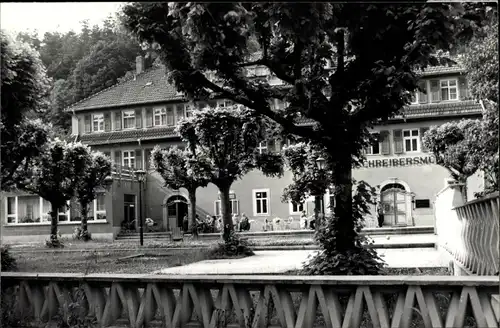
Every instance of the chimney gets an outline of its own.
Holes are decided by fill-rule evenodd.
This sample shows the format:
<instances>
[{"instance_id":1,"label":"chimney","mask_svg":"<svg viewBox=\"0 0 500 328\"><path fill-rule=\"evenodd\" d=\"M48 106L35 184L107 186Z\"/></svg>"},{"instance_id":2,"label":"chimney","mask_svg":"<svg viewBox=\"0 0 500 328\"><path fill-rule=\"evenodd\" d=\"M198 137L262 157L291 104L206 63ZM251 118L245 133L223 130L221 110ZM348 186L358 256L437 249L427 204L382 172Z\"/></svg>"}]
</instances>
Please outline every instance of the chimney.
<instances>
[{"instance_id":1,"label":"chimney","mask_svg":"<svg viewBox=\"0 0 500 328\"><path fill-rule=\"evenodd\" d=\"M145 61L143 56L137 56L136 59L136 73L137 75L141 74L144 70L145 66Z\"/></svg>"}]
</instances>

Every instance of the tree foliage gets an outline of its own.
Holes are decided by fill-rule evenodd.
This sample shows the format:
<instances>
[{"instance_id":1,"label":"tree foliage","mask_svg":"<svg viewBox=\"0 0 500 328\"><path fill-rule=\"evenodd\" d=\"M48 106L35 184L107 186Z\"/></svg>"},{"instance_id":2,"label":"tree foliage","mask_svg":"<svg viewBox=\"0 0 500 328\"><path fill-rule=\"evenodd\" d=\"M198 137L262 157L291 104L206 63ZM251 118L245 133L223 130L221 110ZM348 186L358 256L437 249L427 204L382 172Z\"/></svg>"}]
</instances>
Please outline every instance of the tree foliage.
<instances>
[{"instance_id":1,"label":"tree foliage","mask_svg":"<svg viewBox=\"0 0 500 328\"><path fill-rule=\"evenodd\" d=\"M160 174L164 181L166 187L176 190L184 188L188 191L190 202L190 212L191 226L193 234L197 235L196 226L196 190L200 187L204 187L208 185L209 181L205 176L197 174L195 170L190 169L190 163L195 163L198 155L195 151L194 155L191 151L181 149L176 147L172 147L167 149L162 149L157 145L152 151L150 159L152 168Z\"/></svg>"},{"instance_id":2,"label":"tree foliage","mask_svg":"<svg viewBox=\"0 0 500 328\"><path fill-rule=\"evenodd\" d=\"M57 235L58 219L58 210L67 206L68 201L74 197L78 181L82 176L85 169L88 147L80 143L70 143L56 138L48 142L39 156L30 162L21 189L39 196L51 203L51 209L50 213L51 221L50 240L48 244L56 247L61 245Z\"/></svg>"},{"instance_id":3,"label":"tree foliage","mask_svg":"<svg viewBox=\"0 0 500 328\"><path fill-rule=\"evenodd\" d=\"M0 123L1 135L1 182L2 190L7 190L15 187L16 183L22 178L20 174L23 168L30 159L38 154L41 147L46 141L50 129L37 120L31 119L38 113L44 112L47 107L47 98L49 85L44 68L40 60L38 53L27 44L16 42L8 37L2 30L0 34L1 50L1 119Z\"/></svg>"},{"instance_id":4,"label":"tree foliage","mask_svg":"<svg viewBox=\"0 0 500 328\"><path fill-rule=\"evenodd\" d=\"M467 178L471 176L479 169L481 161L481 155L477 150L476 136L481 134L481 124L479 120L464 120L452 122L448 122L439 126L432 126L425 134L423 138L423 142L426 147L432 151L436 159L436 163L447 169L453 179L460 183L467 184ZM466 188L463 189L464 198L467 199L467 195Z\"/></svg>"},{"instance_id":5,"label":"tree foliage","mask_svg":"<svg viewBox=\"0 0 500 328\"><path fill-rule=\"evenodd\" d=\"M250 110L238 108L217 107L193 110L190 116L180 122L177 129L190 151L196 154L195 160L188 161L188 170L192 170L193 174L204 177L220 189L222 214L224 226L232 229L229 194L231 185L250 171L258 169L268 176L280 176L283 172L281 155L275 154L260 154L257 148L261 142L265 140L270 124Z\"/></svg>"},{"instance_id":6,"label":"tree foliage","mask_svg":"<svg viewBox=\"0 0 500 328\"><path fill-rule=\"evenodd\" d=\"M285 163L292 173L293 177L292 183L288 187L284 189L282 200L286 201L290 200L296 203L303 203L308 195L323 195L332 184L331 175L327 174L328 170L327 168L320 170L317 165L317 159L321 157L326 161L327 153L310 143L301 142L284 148L283 153Z\"/></svg>"},{"instance_id":7,"label":"tree foliage","mask_svg":"<svg viewBox=\"0 0 500 328\"><path fill-rule=\"evenodd\" d=\"M337 191L335 197L335 215L339 217L337 227L345 238L336 244L340 253L355 249L356 231L353 216L352 169L363 162L362 150L368 143L370 126L391 117L410 103L410 93L418 89L419 76L417 72L430 65L451 63L447 57L438 55L438 50L449 51L456 36L471 33L473 19L480 18L483 7L477 4L443 3L435 4L423 3L401 4L333 3L191 3L133 3L124 7L125 24L141 41L156 45L177 89L196 98L203 98L213 94L234 101L280 124L284 132L302 137L325 150L333 160L328 163ZM268 74L284 82L281 86L249 75L249 68L256 65L266 68ZM258 41L259 53L251 53L248 45L251 38ZM288 104L279 110L271 105L276 98ZM299 119L312 119L313 128L298 123ZM217 81L211 80L207 72L215 73ZM327 61L333 63L333 68L325 68Z\"/></svg>"},{"instance_id":8,"label":"tree foliage","mask_svg":"<svg viewBox=\"0 0 500 328\"><path fill-rule=\"evenodd\" d=\"M87 223L89 207L100 191L107 187L106 183L108 182L106 179L111 176L111 170L112 164L110 158L106 156L101 152L92 151L89 146L83 146L84 152L78 155L83 157L77 161L83 160L84 165L80 176L76 178L75 193L80 207L81 219L81 227L78 237L83 240L88 241L91 237L88 231Z\"/></svg>"}]
</instances>

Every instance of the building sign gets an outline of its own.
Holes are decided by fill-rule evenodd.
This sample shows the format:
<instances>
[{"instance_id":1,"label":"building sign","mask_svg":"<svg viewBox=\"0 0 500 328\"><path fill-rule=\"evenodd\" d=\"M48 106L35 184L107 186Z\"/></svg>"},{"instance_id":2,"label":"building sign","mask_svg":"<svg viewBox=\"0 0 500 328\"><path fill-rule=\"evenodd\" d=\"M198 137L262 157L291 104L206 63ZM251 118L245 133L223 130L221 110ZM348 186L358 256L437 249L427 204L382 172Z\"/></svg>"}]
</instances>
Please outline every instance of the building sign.
<instances>
[{"instance_id":1,"label":"building sign","mask_svg":"<svg viewBox=\"0 0 500 328\"><path fill-rule=\"evenodd\" d=\"M435 164L435 158L432 156L422 156L420 157L405 157L397 158L381 159L365 160L363 164L363 168L373 168L392 167L396 167L415 166L422 165Z\"/></svg>"}]
</instances>

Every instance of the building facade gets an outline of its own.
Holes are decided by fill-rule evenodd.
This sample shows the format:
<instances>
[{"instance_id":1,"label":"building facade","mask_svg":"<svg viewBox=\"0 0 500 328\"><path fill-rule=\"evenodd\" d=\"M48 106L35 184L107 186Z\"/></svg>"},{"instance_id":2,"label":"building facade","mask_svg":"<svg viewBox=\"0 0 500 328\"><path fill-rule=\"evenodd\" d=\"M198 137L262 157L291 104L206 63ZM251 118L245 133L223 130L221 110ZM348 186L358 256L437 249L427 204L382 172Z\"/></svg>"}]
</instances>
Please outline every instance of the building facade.
<instances>
[{"instance_id":1,"label":"building facade","mask_svg":"<svg viewBox=\"0 0 500 328\"><path fill-rule=\"evenodd\" d=\"M68 109L72 114L72 133L76 138L109 156L118 168L144 169L148 172L142 209L144 217L152 218L162 230L170 230L175 226L179 226L188 209L187 190L171 190L163 186L162 178L149 167L149 155L156 144L163 148L174 146L183 147L183 142L175 132L176 123L189 114L188 100L167 81L164 68L160 67L144 70L144 60L138 56L136 74L133 79L120 83L93 95L73 105ZM357 180L363 180L376 187L385 212L385 225L392 226L434 225L434 212L433 203L435 196L450 180L448 172L436 164L433 155L423 146L422 135L431 126L465 118L481 118L482 106L469 98L467 84L463 71L459 66L448 67L433 67L422 73L420 84L427 93L417 92L413 97L413 102L398 115L382 125L373 128L373 133L379 133L379 141L366 150L366 160L362 168L354 170L353 177ZM269 178L257 171L251 172L232 185L231 192L231 205L233 213L240 214L245 213L252 221L251 230L258 231L264 229L264 221L276 218L291 219L287 226L298 228L298 220L302 211L312 214L314 205L311 198L304 204L282 203L281 198L283 191L292 181L292 173L286 170L283 178ZM114 183L115 191L105 193L109 199L109 208L121 209L113 212L113 218L107 213L105 221L109 223L114 235L124 221L132 221L139 216L138 189L129 189L128 198L115 196L120 186ZM197 191L197 211L201 217L220 214L220 200L217 188L212 184ZM4 216L4 232L13 227L20 227L23 223L12 221L13 213L22 213L29 203L37 200L14 198L7 196L2 203ZM279 140L268 140L259 147L261 152L280 152L283 145ZM482 190L483 180L479 173L469 179L469 194ZM210 101L209 106L230 106L230 102L223 99ZM250 73L256 76L268 76L265 68L256 67ZM40 216L44 214L45 202L38 199ZM98 215L103 202L101 197L94 207ZM374 216L368 216L366 225L375 226ZM324 198L324 204L328 205L331 198L328 192ZM268 77L269 83L281 83L274 77ZM67 222L77 222L69 212ZM278 108L285 105L277 100L273 107ZM206 102L198 102L197 106L205 106ZM312 123L303 120L304 125Z\"/></svg>"}]
</instances>

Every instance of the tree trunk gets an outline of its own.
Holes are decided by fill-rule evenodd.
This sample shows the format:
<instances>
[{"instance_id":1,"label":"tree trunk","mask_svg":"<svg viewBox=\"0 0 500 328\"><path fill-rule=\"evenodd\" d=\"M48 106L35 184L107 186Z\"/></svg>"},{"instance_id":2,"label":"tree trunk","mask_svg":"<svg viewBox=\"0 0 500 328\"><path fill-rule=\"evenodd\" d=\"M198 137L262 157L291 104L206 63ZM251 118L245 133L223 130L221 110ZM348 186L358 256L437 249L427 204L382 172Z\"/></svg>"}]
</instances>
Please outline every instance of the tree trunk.
<instances>
[{"instance_id":1,"label":"tree trunk","mask_svg":"<svg viewBox=\"0 0 500 328\"><path fill-rule=\"evenodd\" d=\"M221 185L217 187L219 187L221 202L221 207L223 227L223 232L224 230L223 237L226 242L229 232L234 229L230 209L231 209L230 202L229 194L230 190L230 184L226 185Z\"/></svg>"},{"instance_id":2,"label":"tree trunk","mask_svg":"<svg viewBox=\"0 0 500 328\"><path fill-rule=\"evenodd\" d=\"M342 162L337 165L334 173L335 183L338 188L338 192L335 196L335 217L338 217L337 228L332 232L335 234L337 251L341 253L354 249L356 236L355 225L353 214L352 189L352 168L350 155L347 155L345 159L340 159Z\"/></svg>"},{"instance_id":3,"label":"tree trunk","mask_svg":"<svg viewBox=\"0 0 500 328\"><path fill-rule=\"evenodd\" d=\"M51 213L50 211L51 221L50 238L51 242L57 242L58 240L58 209L61 207L58 204L51 202Z\"/></svg>"},{"instance_id":4,"label":"tree trunk","mask_svg":"<svg viewBox=\"0 0 500 328\"><path fill-rule=\"evenodd\" d=\"M84 235L87 233L88 229L88 204L84 204L80 203L81 205L81 234ZM87 241L87 239L84 240Z\"/></svg>"},{"instance_id":5,"label":"tree trunk","mask_svg":"<svg viewBox=\"0 0 500 328\"><path fill-rule=\"evenodd\" d=\"M196 219L196 189L192 190L193 189L188 189L190 205L191 226L192 236L197 239L198 237L198 225Z\"/></svg>"}]
</instances>

